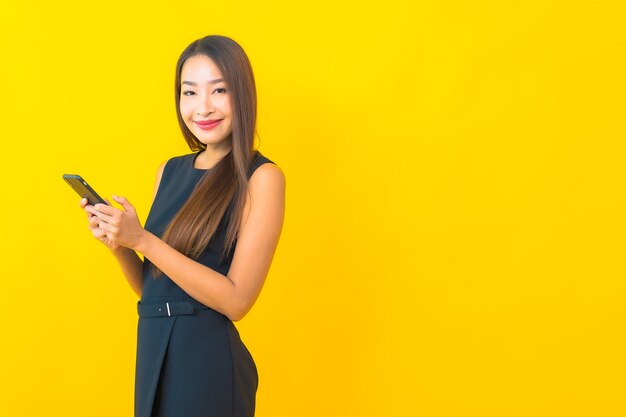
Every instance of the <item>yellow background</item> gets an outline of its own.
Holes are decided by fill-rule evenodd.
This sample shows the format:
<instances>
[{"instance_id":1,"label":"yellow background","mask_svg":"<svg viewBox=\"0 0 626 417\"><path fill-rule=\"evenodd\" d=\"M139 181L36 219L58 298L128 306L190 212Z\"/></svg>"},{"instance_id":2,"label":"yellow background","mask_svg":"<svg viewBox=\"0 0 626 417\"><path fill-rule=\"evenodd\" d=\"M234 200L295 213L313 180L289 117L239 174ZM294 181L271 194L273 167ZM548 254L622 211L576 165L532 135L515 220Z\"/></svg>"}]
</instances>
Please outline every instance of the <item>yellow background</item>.
<instances>
[{"instance_id":1,"label":"yellow background","mask_svg":"<svg viewBox=\"0 0 626 417\"><path fill-rule=\"evenodd\" d=\"M283 234L266 286L251 313L236 325L260 368L257 417L356 416L626 416L625 191L625 13L621 2L521 1L351 1L115 2L3 2L0 11L2 107L0 113L2 203L0 217L2 238L0 416L132 416L137 301L107 250L91 237L74 192L61 180L62 173L79 173L108 198L114 193L126 196L145 220L149 208L157 165L168 157L189 152L176 125L173 93L174 63L189 42L208 34L225 34L240 42L250 56L258 83L260 150L283 169L287 178L287 210Z\"/></svg>"}]
</instances>

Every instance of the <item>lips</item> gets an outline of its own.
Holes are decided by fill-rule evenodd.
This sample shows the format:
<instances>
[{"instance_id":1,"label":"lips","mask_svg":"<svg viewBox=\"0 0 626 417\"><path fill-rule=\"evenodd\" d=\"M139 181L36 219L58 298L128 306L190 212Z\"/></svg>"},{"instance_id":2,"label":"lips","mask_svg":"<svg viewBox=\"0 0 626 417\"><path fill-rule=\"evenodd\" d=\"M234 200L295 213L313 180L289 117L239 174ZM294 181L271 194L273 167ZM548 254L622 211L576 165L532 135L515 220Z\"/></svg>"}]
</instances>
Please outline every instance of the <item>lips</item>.
<instances>
[{"instance_id":1,"label":"lips","mask_svg":"<svg viewBox=\"0 0 626 417\"><path fill-rule=\"evenodd\" d=\"M216 119L216 120L196 121L195 122L198 126L200 128L204 130L212 129L213 128L219 124L223 119Z\"/></svg>"}]
</instances>

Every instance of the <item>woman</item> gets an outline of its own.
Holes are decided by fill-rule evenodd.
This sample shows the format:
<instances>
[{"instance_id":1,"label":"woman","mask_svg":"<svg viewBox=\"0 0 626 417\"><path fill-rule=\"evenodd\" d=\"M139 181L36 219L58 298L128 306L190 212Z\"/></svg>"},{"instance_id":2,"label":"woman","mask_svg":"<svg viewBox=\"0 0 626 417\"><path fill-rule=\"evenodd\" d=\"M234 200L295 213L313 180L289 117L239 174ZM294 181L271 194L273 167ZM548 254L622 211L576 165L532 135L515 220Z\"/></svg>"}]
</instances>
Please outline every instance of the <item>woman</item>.
<instances>
[{"instance_id":1,"label":"woman","mask_svg":"<svg viewBox=\"0 0 626 417\"><path fill-rule=\"evenodd\" d=\"M221 36L207 36L192 43L183 51L177 63L175 89L177 117L184 137L193 153L171 158L159 166L151 211L143 228L131 203L125 197L112 196L123 209L104 204L88 205L84 198L80 206L86 210L92 235L106 245L118 261L129 284L140 298L135 383L135 417L200 417L250 417L254 415L258 376L254 362L233 324L244 317L258 297L271 264L282 228L284 214L285 188L284 174L274 163L253 149L256 115L256 91L252 69L244 50L231 39Z\"/></svg>"}]
</instances>

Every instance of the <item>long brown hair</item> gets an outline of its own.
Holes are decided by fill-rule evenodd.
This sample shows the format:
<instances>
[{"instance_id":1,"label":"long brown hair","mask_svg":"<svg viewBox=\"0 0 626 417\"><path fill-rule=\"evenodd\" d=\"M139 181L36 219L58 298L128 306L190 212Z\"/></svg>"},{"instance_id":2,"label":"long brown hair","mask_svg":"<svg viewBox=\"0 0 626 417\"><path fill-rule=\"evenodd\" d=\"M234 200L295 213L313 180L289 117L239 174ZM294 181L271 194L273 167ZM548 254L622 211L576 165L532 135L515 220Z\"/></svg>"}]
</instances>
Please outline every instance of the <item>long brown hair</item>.
<instances>
[{"instance_id":1,"label":"long brown hair","mask_svg":"<svg viewBox=\"0 0 626 417\"><path fill-rule=\"evenodd\" d=\"M232 150L214 166L205 172L187 201L173 219L164 232L163 239L168 244L187 256L196 259L206 248L225 215L230 216L223 249L220 260L224 259L233 249L241 222L248 185L247 173L254 155L253 147L256 124L257 102L255 81L251 65L243 48L233 40L225 36L211 35L194 41L183 51L176 64L175 91L176 114L183 135L191 150L198 151L206 149L206 145L200 142L186 126L180 112L181 80L182 67L188 58L198 55L204 55L211 59L221 72L229 92L232 111ZM154 276L158 276L162 273L155 267Z\"/></svg>"}]
</instances>

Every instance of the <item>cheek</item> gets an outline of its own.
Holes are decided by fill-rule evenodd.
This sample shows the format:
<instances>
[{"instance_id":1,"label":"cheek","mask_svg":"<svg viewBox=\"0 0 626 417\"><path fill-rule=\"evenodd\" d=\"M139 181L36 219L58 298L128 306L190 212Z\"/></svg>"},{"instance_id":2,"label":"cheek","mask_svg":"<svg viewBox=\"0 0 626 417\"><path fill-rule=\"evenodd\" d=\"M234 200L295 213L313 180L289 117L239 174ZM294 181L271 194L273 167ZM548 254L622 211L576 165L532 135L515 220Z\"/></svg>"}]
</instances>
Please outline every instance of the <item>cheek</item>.
<instances>
[{"instance_id":1,"label":"cheek","mask_svg":"<svg viewBox=\"0 0 626 417\"><path fill-rule=\"evenodd\" d=\"M185 118L189 117L189 115L193 113L193 104L188 100L181 100L179 104L179 107L181 115Z\"/></svg>"},{"instance_id":2,"label":"cheek","mask_svg":"<svg viewBox=\"0 0 626 417\"><path fill-rule=\"evenodd\" d=\"M219 105L220 108L222 112L228 114L232 114L232 109L230 99L227 95L220 100Z\"/></svg>"}]
</instances>

